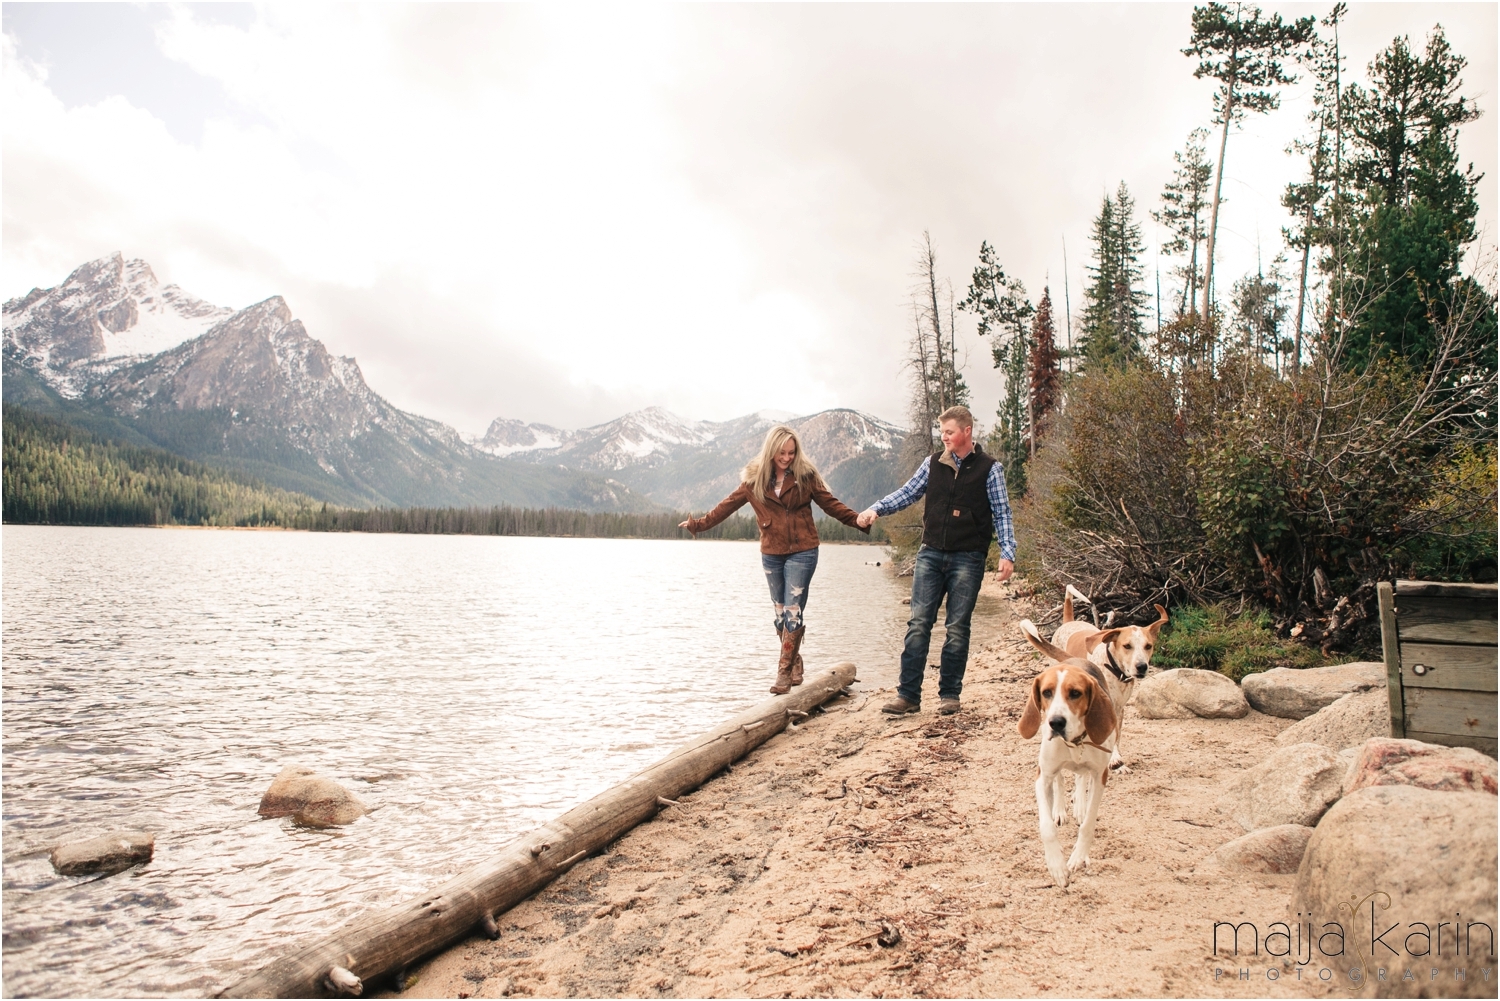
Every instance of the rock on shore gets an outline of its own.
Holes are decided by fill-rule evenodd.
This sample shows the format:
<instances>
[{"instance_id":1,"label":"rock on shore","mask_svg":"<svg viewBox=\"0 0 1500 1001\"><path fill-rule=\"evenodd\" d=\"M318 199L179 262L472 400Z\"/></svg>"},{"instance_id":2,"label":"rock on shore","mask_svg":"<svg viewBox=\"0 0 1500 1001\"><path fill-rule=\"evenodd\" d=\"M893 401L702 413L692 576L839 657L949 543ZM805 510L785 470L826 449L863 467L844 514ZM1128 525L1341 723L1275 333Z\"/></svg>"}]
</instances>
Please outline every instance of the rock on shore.
<instances>
[{"instance_id":1,"label":"rock on shore","mask_svg":"<svg viewBox=\"0 0 1500 1001\"><path fill-rule=\"evenodd\" d=\"M1357 746L1374 737L1388 737L1391 730L1389 696L1384 686L1361 692L1347 694L1289 727L1276 738L1277 745L1284 746L1300 743L1317 743L1336 751Z\"/></svg>"},{"instance_id":2,"label":"rock on shore","mask_svg":"<svg viewBox=\"0 0 1500 1001\"><path fill-rule=\"evenodd\" d=\"M1138 683L1138 689L1132 704L1143 717L1151 719L1194 718L1242 718L1248 714L1250 707L1237 685L1229 678L1217 672L1185 668L1165 671Z\"/></svg>"},{"instance_id":3,"label":"rock on shore","mask_svg":"<svg viewBox=\"0 0 1500 1001\"><path fill-rule=\"evenodd\" d=\"M1369 739L1361 748L1350 770L1346 787L1348 791L1377 786L1408 785L1434 791L1487 793L1494 797L1500 789L1500 762L1472 748L1437 745L1415 740L1388 738Z\"/></svg>"},{"instance_id":4,"label":"rock on shore","mask_svg":"<svg viewBox=\"0 0 1500 1001\"><path fill-rule=\"evenodd\" d=\"M52 850L50 858L54 869L62 875L114 874L141 863L150 862L154 853L154 835L145 832L122 830L57 846Z\"/></svg>"},{"instance_id":5,"label":"rock on shore","mask_svg":"<svg viewBox=\"0 0 1500 1001\"><path fill-rule=\"evenodd\" d=\"M1342 794L1346 768L1335 752L1319 744L1303 743L1279 749L1248 770L1234 787L1234 818L1247 831L1289 824L1311 826L1318 824L1319 819Z\"/></svg>"},{"instance_id":6,"label":"rock on shore","mask_svg":"<svg viewBox=\"0 0 1500 1001\"><path fill-rule=\"evenodd\" d=\"M1367 691L1385 685L1385 665L1378 662L1353 662L1347 664L1305 669L1278 668L1247 676L1242 683L1242 689L1251 706L1263 713L1290 719L1304 719L1347 694Z\"/></svg>"},{"instance_id":7,"label":"rock on shore","mask_svg":"<svg viewBox=\"0 0 1500 1001\"><path fill-rule=\"evenodd\" d=\"M1395 955L1377 946L1370 967L1422 967L1423 978L1409 981L1394 976L1380 986L1379 996L1494 996L1496 982L1481 980L1477 966L1492 965L1483 957L1491 946L1485 931L1476 927L1483 942L1468 953L1469 962L1454 959L1453 929L1456 922L1493 922L1496 911L1497 850L1496 799L1486 793L1433 791L1412 786L1381 786L1355 790L1332 807L1313 833L1296 880L1289 909L1320 921L1342 921L1348 940L1369 942L1372 903L1378 934L1388 926L1398 926L1382 941ZM1426 976L1426 967L1444 965L1442 981L1433 985ZM1468 980L1455 982L1451 977L1454 966L1468 966ZM1358 911L1352 918L1339 906L1354 902ZM1424 925L1432 932L1429 940L1419 931Z\"/></svg>"},{"instance_id":8,"label":"rock on shore","mask_svg":"<svg viewBox=\"0 0 1500 1001\"><path fill-rule=\"evenodd\" d=\"M292 816L295 823L317 827L338 826L350 823L366 813L368 809L361 800L332 780L316 774L311 768L289 764L278 774L263 796L258 811L260 816L270 818Z\"/></svg>"},{"instance_id":9,"label":"rock on shore","mask_svg":"<svg viewBox=\"0 0 1500 1001\"><path fill-rule=\"evenodd\" d=\"M1286 874L1297 873L1314 828L1295 824L1284 824L1258 830L1225 844L1210 856L1210 861L1229 871Z\"/></svg>"}]
</instances>

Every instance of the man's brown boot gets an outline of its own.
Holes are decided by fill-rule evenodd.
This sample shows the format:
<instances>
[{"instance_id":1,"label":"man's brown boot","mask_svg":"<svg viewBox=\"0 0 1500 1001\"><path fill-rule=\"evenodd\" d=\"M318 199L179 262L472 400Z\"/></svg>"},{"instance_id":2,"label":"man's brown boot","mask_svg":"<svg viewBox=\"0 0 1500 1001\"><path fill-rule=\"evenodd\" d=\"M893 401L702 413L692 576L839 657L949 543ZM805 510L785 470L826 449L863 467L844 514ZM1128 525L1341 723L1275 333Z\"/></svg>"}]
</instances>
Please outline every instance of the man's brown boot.
<instances>
[{"instance_id":1,"label":"man's brown boot","mask_svg":"<svg viewBox=\"0 0 1500 1001\"><path fill-rule=\"evenodd\" d=\"M802 643L805 631L805 625L795 630L784 633L785 637L791 640L792 646L793 660L790 666L790 684L794 687L801 685L804 679L803 659L800 653L800 647Z\"/></svg>"},{"instance_id":2,"label":"man's brown boot","mask_svg":"<svg viewBox=\"0 0 1500 1001\"><path fill-rule=\"evenodd\" d=\"M780 642L780 653L777 676L775 681L769 690L771 694L779 695L788 693L792 686L792 665L795 653L790 633L778 627L777 631Z\"/></svg>"}]
</instances>

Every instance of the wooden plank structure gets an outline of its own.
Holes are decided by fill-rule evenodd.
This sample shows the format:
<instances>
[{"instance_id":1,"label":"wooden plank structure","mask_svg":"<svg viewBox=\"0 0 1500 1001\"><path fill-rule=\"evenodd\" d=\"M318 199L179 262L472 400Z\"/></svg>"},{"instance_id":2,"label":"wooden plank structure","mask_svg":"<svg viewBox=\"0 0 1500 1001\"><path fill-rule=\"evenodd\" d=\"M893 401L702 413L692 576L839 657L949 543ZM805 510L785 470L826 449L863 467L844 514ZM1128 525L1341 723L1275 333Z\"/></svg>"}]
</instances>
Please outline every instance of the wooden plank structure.
<instances>
[{"instance_id":1,"label":"wooden plank structure","mask_svg":"<svg viewBox=\"0 0 1500 1001\"><path fill-rule=\"evenodd\" d=\"M1392 736L1446 745L1471 747L1497 756L1497 585L1397 580L1394 586L1384 581L1378 585L1384 659L1387 671Z\"/></svg>"},{"instance_id":2,"label":"wooden plank structure","mask_svg":"<svg viewBox=\"0 0 1500 1001\"><path fill-rule=\"evenodd\" d=\"M855 678L855 664L843 663L808 679L789 694L770 699L682 747L655 764L512 843L495 858L474 867L410 903L359 918L320 941L273 962L225 990L220 997L320 997L362 994L366 981L396 973L398 991L407 966L476 932L498 938L497 915L529 897L577 863L674 803L675 798L693 790L794 722L841 693Z\"/></svg>"}]
</instances>

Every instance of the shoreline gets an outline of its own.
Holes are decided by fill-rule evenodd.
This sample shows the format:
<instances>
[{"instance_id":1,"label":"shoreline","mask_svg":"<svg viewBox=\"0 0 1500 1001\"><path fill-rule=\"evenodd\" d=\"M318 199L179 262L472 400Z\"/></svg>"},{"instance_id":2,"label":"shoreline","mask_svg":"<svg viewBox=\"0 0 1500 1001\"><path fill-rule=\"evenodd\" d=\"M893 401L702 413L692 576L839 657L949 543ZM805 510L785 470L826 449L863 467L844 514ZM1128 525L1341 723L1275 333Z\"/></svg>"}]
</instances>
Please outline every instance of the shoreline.
<instances>
[{"instance_id":1,"label":"shoreline","mask_svg":"<svg viewBox=\"0 0 1500 1001\"><path fill-rule=\"evenodd\" d=\"M1127 709L1125 749L1131 772L1111 777L1090 868L1063 891L1051 885L1034 819L1036 744L1020 739L1015 726L1040 660L1017 635L1005 588L987 574L976 616L962 712L955 716L884 717L878 710L888 691L862 687L764 746L498 918L500 939L469 938L412 966L404 994L378 983L378 997L645 996L1302 996L1332 992L1330 985L1267 979L1264 957L1211 957L1209 943L1214 920L1281 919L1295 875L1229 874L1204 864L1211 851L1245 833L1231 817L1223 790L1236 773L1263 758L1290 721L1253 712L1241 720L1145 720ZM1251 979L1214 978L1213 970L1246 965ZM1077 831L1070 822L1061 832L1068 845Z\"/></svg>"},{"instance_id":2,"label":"shoreline","mask_svg":"<svg viewBox=\"0 0 1500 1001\"><path fill-rule=\"evenodd\" d=\"M193 531L279 532L333 535L394 535L496 538L598 539L605 540L687 542L721 542L758 543L757 539L688 538L627 535L616 536L594 535L531 535L488 533L442 532L375 532L344 530L322 530L271 525L245 526L142 524L134 525L97 525L6 522L1 527L86 528L102 528ZM820 539L819 546L842 546L889 547L893 544L888 541L831 540Z\"/></svg>"}]
</instances>

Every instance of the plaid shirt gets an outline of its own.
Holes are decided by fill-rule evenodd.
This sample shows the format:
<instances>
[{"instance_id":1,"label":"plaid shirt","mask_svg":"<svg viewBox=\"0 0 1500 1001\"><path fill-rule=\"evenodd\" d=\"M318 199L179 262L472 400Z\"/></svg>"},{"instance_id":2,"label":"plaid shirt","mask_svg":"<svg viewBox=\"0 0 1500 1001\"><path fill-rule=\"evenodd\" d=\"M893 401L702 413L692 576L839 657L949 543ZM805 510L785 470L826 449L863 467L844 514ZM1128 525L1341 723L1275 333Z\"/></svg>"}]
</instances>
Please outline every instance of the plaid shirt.
<instances>
[{"instance_id":1,"label":"plaid shirt","mask_svg":"<svg viewBox=\"0 0 1500 1001\"><path fill-rule=\"evenodd\" d=\"M1016 547L1011 513L1003 470L1000 462L996 461L991 467L986 486L1001 558L1014 562ZM876 503L873 507L878 516L887 516L910 506L925 495L928 484L930 460L924 460L909 481L903 486ZM954 460L961 468L963 461L954 456Z\"/></svg>"}]
</instances>

